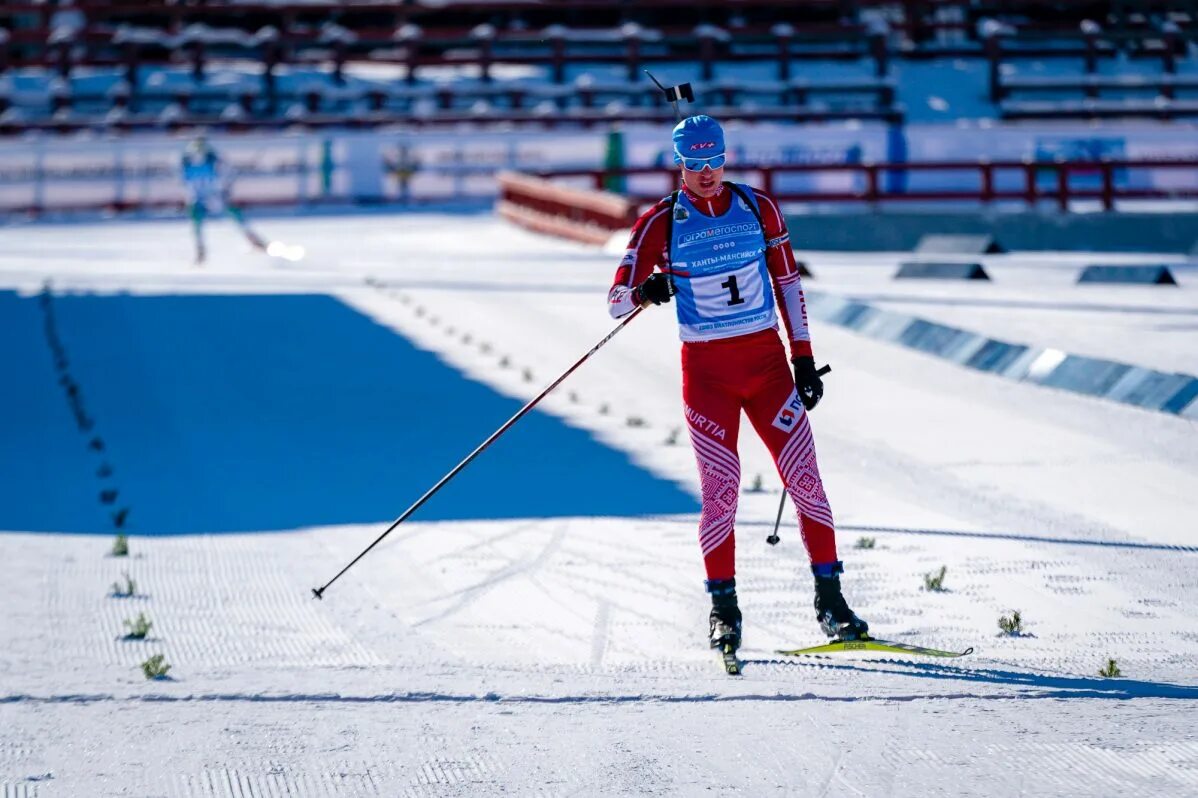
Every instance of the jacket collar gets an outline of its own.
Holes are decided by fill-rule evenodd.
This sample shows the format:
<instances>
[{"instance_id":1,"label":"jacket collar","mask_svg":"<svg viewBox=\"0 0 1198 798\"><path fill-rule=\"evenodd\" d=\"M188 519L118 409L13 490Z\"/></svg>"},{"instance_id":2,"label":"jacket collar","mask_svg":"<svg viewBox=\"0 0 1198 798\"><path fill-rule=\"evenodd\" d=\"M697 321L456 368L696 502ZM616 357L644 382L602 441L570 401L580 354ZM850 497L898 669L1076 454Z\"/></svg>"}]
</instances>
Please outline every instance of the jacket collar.
<instances>
[{"instance_id":1,"label":"jacket collar","mask_svg":"<svg viewBox=\"0 0 1198 798\"><path fill-rule=\"evenodd\" d=\"M729 201L729 192L723 182L717 188L715 194L708 198L701 197L693 192L683 184L681 190L696 209L708 215L717 215L728 209Z\"/></svg>"}]
</instances>

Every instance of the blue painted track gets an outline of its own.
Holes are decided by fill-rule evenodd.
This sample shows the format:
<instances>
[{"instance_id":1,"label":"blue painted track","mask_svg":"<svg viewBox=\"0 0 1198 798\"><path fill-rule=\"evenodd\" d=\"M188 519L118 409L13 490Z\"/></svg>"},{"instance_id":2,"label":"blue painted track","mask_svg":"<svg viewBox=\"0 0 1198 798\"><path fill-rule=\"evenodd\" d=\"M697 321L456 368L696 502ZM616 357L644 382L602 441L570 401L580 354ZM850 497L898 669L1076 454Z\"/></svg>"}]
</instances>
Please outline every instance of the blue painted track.
<instances>
[{"instance_id":1,"label":"blue painted track","mask_svg":"<svg viewBox=\"0 0 1198 798\"><path fill-rule=\"evenodd\" d=\"M69 360L64 370L55 369L38 298L0 292L0 368L6 386L0 393L0 419L5 427L0 457L0 530L112 533L112 513L126 508L125 529L135 535L290 529L303 526L391 521L518 409L521 404L469 379L400 336L328 296L60 296L53 298L53 324ZM679 487L636 467L626 456L552 417L534 410L419 511L413 521L694 512L697 501ZM64 373L75 383L93 430L80 430L60 380ZM109 504L97 498L104 489L119 491ZM87 446L97 435L104 442L102 453ZM104 462L112 466L111 476L96 476Z\"/></svg>"}]
</instances>

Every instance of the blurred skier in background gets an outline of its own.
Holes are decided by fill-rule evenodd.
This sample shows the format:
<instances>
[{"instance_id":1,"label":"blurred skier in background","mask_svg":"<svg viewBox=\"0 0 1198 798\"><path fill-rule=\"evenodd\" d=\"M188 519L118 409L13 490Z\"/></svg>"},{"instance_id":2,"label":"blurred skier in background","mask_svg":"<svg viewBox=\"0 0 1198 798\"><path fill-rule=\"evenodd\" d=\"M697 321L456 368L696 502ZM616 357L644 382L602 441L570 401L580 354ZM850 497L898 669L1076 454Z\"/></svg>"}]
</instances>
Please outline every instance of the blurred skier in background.
<instances>
[{"instance_id":1,"label":"blurred skier in background","mask_svg":"<svg viewBox=\"0 0 1198 798\"><path fill-rule=\"evenodd\" d=\"M742 409L772 454L786 489L796 507L815 582L815 616L827 636L848 640L865 637L869 626L851 611L841 591L833 517L822 483L807 414L822 398L823 385L814 363L803 292L786 225L776 200L762 190L723 181L726 158L723 130L716 120L701 114L681 120L673 131L674 162L681 167L682 187L639 217L608 296L611 315L617 319L648 303L665 304L675 297L682 347L684 411L700 474L702 504L699 537L712 604L709 627L711 647L734 651L740 646L742 618L736 596L734 523L741 484L737 440ZM790 347L790 365L778 333L777 313L781 313Z\"/></svg>"},{"instance_id":2,"label":"blurred skier in background","mask_svg":"<svg viewBox=\"0 0 1198 798\"><path fill-rule=\"evenodd\" d=\"M229 184L218 155L210 145L205 135L201 133L186 146L181 161L181 172L187 195L188 211L192 221L196 253L195 262L198 266L205 261L206 253L203 236L203 223L208 213L219 214L226 209L254 249L266 251L268 244L248 227L241 209L228 200Z\"/></svg>"}]
</instances>

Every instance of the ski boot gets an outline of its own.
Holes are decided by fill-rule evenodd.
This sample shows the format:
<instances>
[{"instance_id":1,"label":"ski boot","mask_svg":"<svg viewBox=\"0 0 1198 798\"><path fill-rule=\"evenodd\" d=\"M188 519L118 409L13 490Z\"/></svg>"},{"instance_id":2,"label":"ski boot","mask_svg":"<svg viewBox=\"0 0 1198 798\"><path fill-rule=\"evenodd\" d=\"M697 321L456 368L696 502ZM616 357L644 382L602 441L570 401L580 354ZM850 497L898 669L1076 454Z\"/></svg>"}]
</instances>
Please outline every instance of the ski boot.
<instances>
[{"instance_id":1,"label":"ski boot","mask_svg":"<svg viewBox=\"0 0 1198 798\"><path fill-rule=\"evenodd\" d=\"M856 640L868 638L868 624L853 613L842 594L839 575L844 570L841 561L811 566L815 579L815 599L814 604L817 619L821 628L829 638L835 638L839 640Z\"/></svg>"},{"instance_id":2,"label":"ski boot","mask_svg":"<svg viewBox=\"0 0 1198 798\"><path fill-rule=\"evenodd\" d=\"M725 671L731 675L739 675L741 664L736 654L741 642L741 632L742 616L738 607L735 589L735 578L726 580L707 580L706 585L712 599L712 609L709 616L709 638L711 648L719 650Z\"/></svg>"},{"instance_id":3,"label":"ski boot","mask_svg":"<svg viewBox=\"0 0 1198 798\"><path fill-rule=\"evenodd\" d=\"M735 586L735 579L727 580L707 580L707 590L711 595L713 605L709 617L710 628L709 633L711 648L719 648L726 644L731 644L734 649L739 648L741 641L742 616L738 607Z\"/></svg>"}]
</instances>

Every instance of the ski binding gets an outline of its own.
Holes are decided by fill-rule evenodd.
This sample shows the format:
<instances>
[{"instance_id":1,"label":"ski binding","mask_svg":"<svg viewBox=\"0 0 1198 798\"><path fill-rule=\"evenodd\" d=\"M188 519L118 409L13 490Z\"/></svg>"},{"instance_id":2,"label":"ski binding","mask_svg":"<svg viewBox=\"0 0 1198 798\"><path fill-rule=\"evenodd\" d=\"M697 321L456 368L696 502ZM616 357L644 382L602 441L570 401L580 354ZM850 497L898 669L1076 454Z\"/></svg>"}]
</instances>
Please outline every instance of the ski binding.
<instances>
[{"instance_id":1,"label":"ski binding","mask_svg":"<svg viewBox=\"0 0 1198 798\"><path fill-rule=\"evenodd\" d=\"M741 675L742 662L737 658L736 649L729 643L724 643L720 647L721 660L726 673L729 675Z\"/></svg>"}]
</instances>

